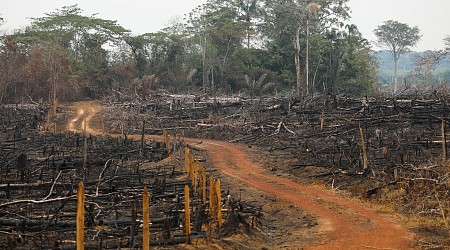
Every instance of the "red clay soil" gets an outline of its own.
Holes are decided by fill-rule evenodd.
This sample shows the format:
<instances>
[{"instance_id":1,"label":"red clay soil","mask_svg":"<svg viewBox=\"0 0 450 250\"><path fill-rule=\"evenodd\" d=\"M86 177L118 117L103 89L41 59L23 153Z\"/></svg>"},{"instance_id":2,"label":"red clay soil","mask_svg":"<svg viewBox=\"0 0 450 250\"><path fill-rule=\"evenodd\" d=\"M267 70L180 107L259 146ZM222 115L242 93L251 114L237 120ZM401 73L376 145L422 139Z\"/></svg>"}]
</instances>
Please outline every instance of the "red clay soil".
<instances>
[{"instance_id":1,"label":"red clay soil","mask_svg":"<svg viewBox=\"0 0 450 250\"><path fill-rule=\"evenodd\" d=\"M219 141L202 140L202 143L194 146L207 150L212 160L212 164L226 174L256 188L281 199L292 203L304 210L315 215L319 218L319 229L323 234L323 242L319 245L309 246L308 249L412 249L413 235L404 228L385 216L377 213L373 210L355 201L338 195L329 190L323 190L299 184L284 178L275 176L251 162L247 151L243 146ZM200 140L187 139L186 142L195 143Z\"/></svg>"},{"instance_id":2,"label":"red clay soil","mask_svg":"<svg viewBox=\"0 0 450 250\"><path fill-rule=\"evenodd\" d=\"M305 249L413 249L413 235L407 229L386 216L378 213L374 210L353 199L343 197L331 191L303 185L282 177L275 176L251 161L249 153L244 146L218 141L184 138L185 142L197 148L206 150L209 154L212 165L225 174L238 180L243 184L255 187L268 194L295 205L309 213L317 216L319 223L318 227L321 237L320 244L309 246ZM74 124L88 111L86 130L90 133L95 133L95 130L89 128L89 120L101 108L85 102L78 107L78 117L70 122L69 129L77 130ZM152 135L151 139L162 139Z\"/></svg>"}]
</instances>

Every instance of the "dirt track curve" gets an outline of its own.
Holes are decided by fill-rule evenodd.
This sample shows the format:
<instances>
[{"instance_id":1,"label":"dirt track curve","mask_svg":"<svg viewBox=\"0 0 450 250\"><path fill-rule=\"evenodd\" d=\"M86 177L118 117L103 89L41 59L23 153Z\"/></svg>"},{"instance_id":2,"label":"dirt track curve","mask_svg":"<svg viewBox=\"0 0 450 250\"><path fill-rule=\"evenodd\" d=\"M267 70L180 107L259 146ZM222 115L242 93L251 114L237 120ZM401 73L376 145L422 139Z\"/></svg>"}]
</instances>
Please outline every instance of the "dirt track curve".
<instances>
[{"instance_id":1,"label":"dirt track curve","mask_svg":"<svg viewBox=\"0 0 450 250\"><path fill-rule=\"evenodd\" d=\"M287 179L275 176L252 162L249 154L244 146L218 141L184 138L185 142L202 149L206 150L209 154L211 162L214 166L225 174L280 199L291 203L308 212L317 216L319 221L318 229L321 234L322 241L316 245L308 246L306 249L413 249L413 234L386 216L378 213L374 210L352 199L342 197L329 190L325 190L303 185ZM79 114L69 122L68 129L74 131L82 129L84 125L81 117L86 117L86 132L93 134L101 134L89 126L89 120L102 108L91 103L81 103L76 105ZM147 138L162 139L159 137L147 136Z\"/></svg>"}]
</instances>

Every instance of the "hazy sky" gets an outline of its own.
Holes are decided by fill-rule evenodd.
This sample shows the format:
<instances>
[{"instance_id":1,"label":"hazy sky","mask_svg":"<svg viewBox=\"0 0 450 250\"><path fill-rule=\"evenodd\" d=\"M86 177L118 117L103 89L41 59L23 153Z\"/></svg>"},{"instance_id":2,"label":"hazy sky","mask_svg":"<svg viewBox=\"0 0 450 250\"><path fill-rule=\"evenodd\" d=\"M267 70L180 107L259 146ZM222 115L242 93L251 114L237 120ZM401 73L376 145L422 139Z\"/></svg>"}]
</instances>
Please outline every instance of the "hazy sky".
<instances>
[{"instance_id":1,"label":"hazy sky","mask_svg":"<svg viewBox=\"0 0 450 250\"><path fill-rule=\"evenodd\" d=\"M7 22L0 26L0 30L13 30L30 24L29 17L42 17L46 13L54 11L63 6L78 4L85 16L97 13L100 18L112 20L117 20L119 24L137 34L156 31L166 26L171 18L182 17L198 5L206 2L206 0L127 0L48 0L43 1L35 0L0 0L0 15ZM376 39L372 31L385 21L391 19L406 23L411 26L418 26L423 34L422 40L415 49L419 51L430 49L440 49L444 48L443 38L450 34L450 16L448 12L450 8L450 0L349 0L352 18L350 22L357 25L365 38L372 42Z\"/></svg>"}]
</instances>

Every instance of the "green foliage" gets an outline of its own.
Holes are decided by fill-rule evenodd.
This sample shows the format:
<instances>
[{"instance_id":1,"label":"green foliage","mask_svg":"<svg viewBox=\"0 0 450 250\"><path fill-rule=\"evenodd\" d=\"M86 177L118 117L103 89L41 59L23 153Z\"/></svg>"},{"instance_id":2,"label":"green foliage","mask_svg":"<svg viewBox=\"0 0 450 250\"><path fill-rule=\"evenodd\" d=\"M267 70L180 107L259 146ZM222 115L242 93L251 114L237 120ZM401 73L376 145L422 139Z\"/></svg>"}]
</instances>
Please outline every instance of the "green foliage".
<instances>
[{"instance_id":1,"label":"green foliage","mask_svg":"<svg viewBox=\"0 0 450 250\"><path fill-rule=\"evenodd\" d=\"M409 82L413 83L417 83L419 81L423 81L422 76L418 76L418 73L424 73L423 69L426 69L426 63L419 67L419 65L415 65L416 58L430 58L430 55L426 55L433 51L418 52L414 51L409 52L404 54L398 61L398 75L401 77L407 77ZM389 84L390 80L394 73L393 71L394 65L392 54L389 51L384 50L376 52L378 64L378 75L379 81L383 84ZM450 82L450 78L447 76L446 72L450 67L450 55L446 54L437 64L433 65L435 67L430 68L431 78L426 82L429 84L436 84L442 81Z\"/></svg>"},{"instance_id":2,"label":"green foliage","mask_svg":"<svg viewBox=\"0 0 450 250\"><path fill-rule=\"evenodd\" d=\"M339 83L338 88L343 92L352 95L360 96L374 93L375 89L376 81L376 59L368 48L361 48L345 57L343 61L343 69L339 73Z\"/></svg>"},{"instance_id":3,"label":"green foliage","mask_svg":"<svg viewBox=\"0 0 450 250\"><path fill-rule=\"evenodd\" d=\"M362 36L355 25L344 25L345 20L349 18L349 9L346 4L349 1L325 0L314 1L317 6L306 8L305 2L301 1L283 0L285 1L266 1L266 22L260 27L267 40L268 55L265 67L278 74L278 84L289 89L295 81L295 67L293 55L296 31L300 28L300 66L303 76L302 83L306 80L305 62L306 58L306 23L305 14L309 15L308 21L309 27L309 81L310 89L322 92L333 93L338 90L350 94L366 94L372 92L375 79L375 65L374 60L368 53L368 43ZM314 15L308 14L312 10Z\"/></svg>"},{"instance_id":4,"label":"green foliage","mask_svg":"<svg viewBox=\"0 0 450 250\"><path fill-rule=\"evenodd\" d=\"M62 7L64 8L55 12L47 13L45 17L36 18L32 18L31 30L38 32L42 35L41 39L54 39L60 37L63 46L71 42L76 41L79 36L94 33L99 37L100 37L104 40L103 42L116 40L121 38L122 35L129 31L118 25L116 21L106 20L98 18L94 15L90 17L82 16L82 10L76 5Z\"/></svg>"},{"instance_id":5,"label":"green foliage","mask_svg":"<svg viewBox=\"0 0 450 250\"><path fill-rule=\"evenodd\" d=\"M85 17L77 5L67 6L38 18L33 18L30 26L12 36L15 54L10 53L12 47L0 53L3 61L0 81L9 83L1 90L4 96L19 89L34 99L38 97L51 99L52 90L56 90L57 96L66 99L74 99L82 97L97 98L110 93L123 93L143 98L157 87L173 92L192 92L205 91L212 95L219 93L246 93L251 96L292 89L297 80L294 50L298 48L302 82L306 77L306 41L309 45L308 64L309 90L327 93L365 94L373 92L375 63L367 43L354 25L343 25L349 16L348 0L318 0L311 3L301 0L208 0L206 4L199 6L186 16L185 22L175 22L159 32L132 35L115 21L101 19L94 15ZM28 73L8 75L17 67ZM11 55L17 55L13 61ZM17 93L11 100L17 98ZM308 35L306 29L308 23Z\"/></svg>"},{"instance_id":6,"label":"green foliage","mask_svg":"<svg viewBox=\"0 0 450 250\"><path fill-rule=\"evenodd\" d=\"M382 46L390 50L394 57L394 59L396 62L403 53L407 52L410 47L413 47L417 44L421 37L419 27L411 27L406 24L397 21L389 20L382 23L384 24L379 26L373 31L377 37L377 42Z\"/></svg>"},{"instance_id":7,"label":"green foliage","mask_svg":"<svg viewBox=\"0 0 450 250\"><path fill-rule=\"evenodd\" d=\"M212 0L192 11L189 15L187 31L194 37L193 41L200 47L197 53L201 58L201 70L202 78L200 82L195 84L202 86L203 91L215 93L219 90L222 92L229 92L234 90L242 80L246 67L236 67L242 63L238 61L244 45L249 49L250 47L250 38L255 29L253 21L258 19L256 16L261 1L241 1L229 0L225 1Z\"/></svg>"},{"instance_id":8,"label":"green foliage","mask_svg":"<svg viewBox=\"0 0 450 250\"><path fill-rule=\"evenodd\" d=\"M317 0L313 1L319 5L319 10L317 13L317 19L320 23L319 28L329 30L332 29L343 28L345 25L345 21L350 18L350 9L347 5L348 0Z\"/></svg>"},{"instance_id":9,"label":"green foliage","mask_svg":"<svg viewBox=\"0 0 450 250\"><path fill-rule=\"evenodd\" d=\"M413 47L417 44L421 37L418 27L411 27L406 24L391 20L388 20L374 30L375 35L377 36L377 40L380 45L390 50L394 60L394 79L393 83L394 87L394 92L398 91L397 90L397 63L401 55L409 51L410 47Z\"/></svg>"},{"instance_id":10,"label":"green foliage","mask_svg":"<svg viewBox=\"0 0 450 250\"><path fill-rule=\"evenodd\" d=\"M72 69L82 83L86 96L92 98L97 98L109 88L106 75L108 68L108 53L103 47L104 45L118 43L120 40L128 31L116 23L116 21L106 20L98 18L94 15L89 17L81 15L81 9L76 5L64 7L60 10L46 14L46 16L38 18L32 18L32 25L22 34L17 34L17 40L21 43L29 43L31 41L33 46L45 43L55 43L67 50L70 54L69 60L72 66Z\"/></svg>"},{"instance_id":11,"label":"green foliage","mask_svg":"<svg viewBox=\"0 0 450 250\"><path fill-rule=\"evenodd\" d=\"M142 78L145 74L147 69L148 62L147 57L148 57L148 53L146 49L146 45L150 42L146 37L145 35L141 35L139 36L126 36L124 39L127 45L130 47L132 55L134 62L136 74L138 78Z\"/></svg>"},{"instance_id":12,"label":"green foliage","mask_svg":"<svg viewBox=\"0 0 450 250\"><path fill-rule=\"evenodd\" d=\"M305 11L306 7L306 1L288 0L266 0L265 22L260 26L265 36L267 36L270 40L279 41L283 41L287 43L292 43L292 39L295 38L296 34L298 28L304 25L304 19L306 15Z\"/></svg>"},{"instance_id":13,"label":"green foliage","mask_svg":"<svg viewBox=\"0 0 450 250\"><path fill-rule=\"evenodd\" d=\"M13 35L13 39L21 50L30 60L30 62L37 62L33 58L37 49L41 49L41 55L48 55L47 60L55 60L53 61L46 61L46 65L54 63L59 66L62 63L66 65L64 70L58 73L73 74L71 81L76 81L76 86L80 89L84 89L87 97L97 98L103 94L109 88L107 78L109 54L104 47L106 45L111 45L119 43L123 35L128 32L114 21L99 19L95 15L88 17L81 15L81 11L76 4L72 6L68 6L54 12L48 13L43 17L37 18L32 18L32 23L22 31ZM72 91L69 95L57 90L59 95L68 99L74 99L73 93L77 93L80 91ZM43 86L51 84L51 80L41 81ZM57 47L58 55L53 53ZM52 78L51 74L47 77ZM51 53L46 53L50 51L54 51Z\"/></svg>"},{"instance_id":14,"label":"green foliage","mask_svg":"<svg viewBox=\"0 0 450 250\"><path fill-rule=\"evenodd\" d=\"M266 80L267 74L263 74L257 79L252 79L247 75L244 76L245 82L245 89L247 93L248 94L252 97L267 93L271 88L272 90L275 85L273 82L266 82Z\"/></svg>"}]
</instances>

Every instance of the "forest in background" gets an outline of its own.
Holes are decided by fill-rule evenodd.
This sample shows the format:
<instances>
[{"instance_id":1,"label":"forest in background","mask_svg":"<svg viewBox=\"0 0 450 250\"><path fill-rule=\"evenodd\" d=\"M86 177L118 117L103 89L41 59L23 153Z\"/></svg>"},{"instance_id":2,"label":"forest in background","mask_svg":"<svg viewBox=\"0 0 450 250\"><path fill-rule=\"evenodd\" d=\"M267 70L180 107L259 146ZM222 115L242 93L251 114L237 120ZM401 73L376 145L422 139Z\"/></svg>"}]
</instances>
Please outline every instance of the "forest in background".
<instances>
[{"instance_id":1,"label":"forest in background","mask_svg":"<svg viewBox=\"0 0 450 250\"><path fill-rule=\"evenodd\" d=\"M319 0L312 4L305 1L279 0L209 0L206 4L199 6L186 15L184 20L173 21L168 27L158 32L135 35L115 21L102 19L96 15L86 16L77 5L63 7L42 17L31 18L30 26L1 37L0 58L0 103L15 103L25 100L50 100L57 99L67 101L101 98L113 94L134 96L144 99L155 89L162 89L172 93L187 93L215 95L234 94L253 96L268 94L294 95L297 81L295 56L297 52L303 96L315 93L359 95L371 94L377 90L377 58L368 41L364 39L356 26L348 23L350 11L346 0Z\"/></svg>"},{"instance_id":2,"label":"forest in background","mask_svg":"<svg viewBox=\"0 0 450 250\"><path fill-rule=\"evenodd\" d=\"M423 77L424 72L421 71L420 65L417 64L417 58L421 58L426 57L428 52L429 53L433 51L418 52L416 51L412 51L403 55L400 58L398 62L398 66L400 77L404 77L410 82L414 81L423 83L426 80L426 83L432 85L450 82L450 55L447 55L433 65L430 69L428 80ZM385 50L375 52L378 59L378 70L379 82L382 84L390 84L392 80L394 64L391 53Z\"/></svg>"}]
</instances>

